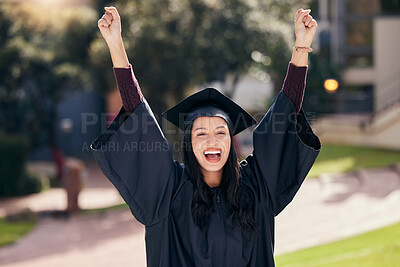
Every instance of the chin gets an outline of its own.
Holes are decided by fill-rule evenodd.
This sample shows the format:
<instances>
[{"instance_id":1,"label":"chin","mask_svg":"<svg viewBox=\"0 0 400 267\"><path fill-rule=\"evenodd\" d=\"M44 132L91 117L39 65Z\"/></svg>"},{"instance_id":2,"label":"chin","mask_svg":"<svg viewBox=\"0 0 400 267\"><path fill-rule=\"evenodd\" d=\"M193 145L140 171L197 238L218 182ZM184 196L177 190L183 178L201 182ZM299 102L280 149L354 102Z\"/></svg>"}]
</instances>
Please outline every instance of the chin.
<instances>
[{"instance_id":1,"label":"chin","mask_svg":"<svg viewBox=\"0 0 400 267\"><path fill-rule=\"evenodd\" d=\"M207 172L221 172L223 169L223 165L221 168L220 166L216 167L212 167L206 166L208 167L202 167L201 169Z\"/></svg>"},{"instance_id":2,"label":"chin","mask_svg":"<svg viewBox=\"0 0 400 267\"><path fill-rule=\"evenodd\" d=\"M209 172L220 172L222 171L224 166L226 162L226 160L221 160L221 161L217 163L213 163L205 162L200 163L201 168L206 171Z\"/></svg>"}]
</instances>

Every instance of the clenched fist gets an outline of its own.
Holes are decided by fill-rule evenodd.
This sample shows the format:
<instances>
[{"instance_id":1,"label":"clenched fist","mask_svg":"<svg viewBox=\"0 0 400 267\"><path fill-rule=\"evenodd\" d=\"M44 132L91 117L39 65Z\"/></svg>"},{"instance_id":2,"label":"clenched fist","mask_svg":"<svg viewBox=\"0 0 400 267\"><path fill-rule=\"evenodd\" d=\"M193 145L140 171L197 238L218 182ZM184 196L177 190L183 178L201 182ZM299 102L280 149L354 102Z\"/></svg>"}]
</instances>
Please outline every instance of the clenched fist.
<instances>
[{"instance_id":1,"label":"clenched fist","mask_svg":"<svg viewBox=\"0 0 400 267\"><path fill-rule=\"evenodd\" d=\"M103 37L107 43L109 45L113 43L115 43L121 40L121 20L117 10L115 7L105 7L105 11L104 15L100 18L98 22L98 26Z\"/></svg>"},{"instance_id":2,"label":"clenched fist","mask_svg":"<svg viewBox=\"0 0 400 267\"><path fill-rule=\"evenodd\" d=\"M310 14L311 10L310 9L306 10L302 9L299 9L296 13L295 20L294 18L295 29L296 41L295 46L302 47L310 47L316 31L317 26L318 26L316 21Z\"/></svg>"}]
</instances>

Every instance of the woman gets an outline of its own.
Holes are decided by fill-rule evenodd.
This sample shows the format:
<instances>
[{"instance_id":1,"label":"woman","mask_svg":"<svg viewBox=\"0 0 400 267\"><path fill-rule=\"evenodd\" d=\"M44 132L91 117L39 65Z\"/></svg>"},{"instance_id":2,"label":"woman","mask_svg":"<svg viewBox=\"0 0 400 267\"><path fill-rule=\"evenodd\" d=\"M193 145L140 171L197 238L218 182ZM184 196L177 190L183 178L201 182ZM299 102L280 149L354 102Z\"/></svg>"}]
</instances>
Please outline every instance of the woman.
<instances>
[{"instance_id":1,"label":"woman","mask_svg":"<svg viewBox=\"0 0 400 267\"><path fill-rule=\"evenodd\" d=\"M274 104L256 128L253 135L254 153L239 164L232 142L232 136L255 123L252 117L231 100L212 88L207 88L185 99L162 115L184 131L183 146L184 165L173 160L171 150L142 94L127 57L122 43L120 18L116 9L110 6L98 23L101 32L108 45L112 58L117 83L123 102L123 108L112 124L91 146L94 154L104 173L117 188L138 221L146 226L146 249L148 266L274 266L273 252L274 236L274 218L293 198L315 160L320 148L320 143L307 122L301 107L305 84L308 54L317 24L309 14L310 10L298 9L295 19L296 42L284 85Z\"/></svg>"}]
</instances>

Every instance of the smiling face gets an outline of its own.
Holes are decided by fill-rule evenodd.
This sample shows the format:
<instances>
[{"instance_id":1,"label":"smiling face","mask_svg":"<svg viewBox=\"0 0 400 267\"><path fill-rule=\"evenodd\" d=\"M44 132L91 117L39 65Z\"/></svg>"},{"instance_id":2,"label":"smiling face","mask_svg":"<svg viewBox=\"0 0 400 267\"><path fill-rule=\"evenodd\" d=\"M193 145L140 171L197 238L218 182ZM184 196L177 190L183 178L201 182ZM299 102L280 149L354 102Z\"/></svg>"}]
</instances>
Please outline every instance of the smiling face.
<instances>
[{"instance_id":1,"label":"smiling face","mask_svg":"<svg viewBox=\"0 0 400 267\"><path fill-rule=\"evenodd\" d=\"M192 148L195 156L199 164L205 179L209 176L216 176L221 177L223 168L228 158L231 144L231 139L228 126L224 119L217 117L199 117L194 120L191 135Z\"/></svg>"}]
</instances>

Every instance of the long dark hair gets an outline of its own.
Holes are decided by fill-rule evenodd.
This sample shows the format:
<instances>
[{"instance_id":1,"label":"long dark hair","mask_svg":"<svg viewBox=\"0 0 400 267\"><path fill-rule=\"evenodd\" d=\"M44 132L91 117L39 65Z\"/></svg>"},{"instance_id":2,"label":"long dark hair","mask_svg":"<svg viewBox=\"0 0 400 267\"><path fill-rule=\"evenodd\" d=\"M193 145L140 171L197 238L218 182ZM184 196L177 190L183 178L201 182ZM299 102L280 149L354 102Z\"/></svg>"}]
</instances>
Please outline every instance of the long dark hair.
<instances>
[{"instance_id":1,"label":"long dark hair","mask_svg":"<svg viewBox=\"0 0 400 267\"><path fill-rule=\"evenodd\" d=\"M220 192L225 201L223 207L228 216L227 224L232 230L235 226L239 226L246 239L250 239L256 229L256 225L254 219L253 204L252 195L250 191L240 180L239 164L237 154L233 142L231 142L230 150L227 161L224 166L221 183L219 187ZM191 138L191 134L193 123L192 121L185 130L182 143L183 162L190 179L194 186L194 192L191 207L192 215L195 222L203 231L208 224L209 219L214 209L213 204L212 191L205 181L198 162L193 152ZM229 133L232 141L232 131L230 129Z\"/></svg>"}]
</instances>

